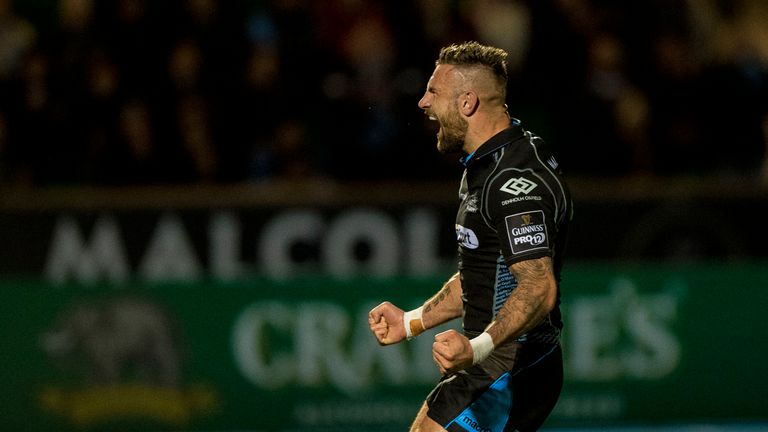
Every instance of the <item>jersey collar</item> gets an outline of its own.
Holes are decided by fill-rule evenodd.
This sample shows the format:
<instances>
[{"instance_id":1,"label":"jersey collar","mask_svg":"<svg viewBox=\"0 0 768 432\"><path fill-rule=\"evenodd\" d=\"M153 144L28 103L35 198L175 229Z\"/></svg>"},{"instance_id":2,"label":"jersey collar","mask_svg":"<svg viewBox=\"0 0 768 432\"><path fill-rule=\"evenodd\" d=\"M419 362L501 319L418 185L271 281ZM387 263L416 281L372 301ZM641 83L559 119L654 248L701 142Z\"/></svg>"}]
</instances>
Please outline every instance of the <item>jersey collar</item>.
<instances>
[{"instance_id":1,"label":"jersey collar","mask_svg":"<svg viewBox=\"0 0 768 432\"><path fill-rule=\"evenodd\" d=\"M518 119L512 118L509 127L496 134L484 143L474 152L466 155L460 159L460 161L466 168L475 160L479 159L492 153L522 137L524 133L521 123Z\"/></svg>"}]
</instances>

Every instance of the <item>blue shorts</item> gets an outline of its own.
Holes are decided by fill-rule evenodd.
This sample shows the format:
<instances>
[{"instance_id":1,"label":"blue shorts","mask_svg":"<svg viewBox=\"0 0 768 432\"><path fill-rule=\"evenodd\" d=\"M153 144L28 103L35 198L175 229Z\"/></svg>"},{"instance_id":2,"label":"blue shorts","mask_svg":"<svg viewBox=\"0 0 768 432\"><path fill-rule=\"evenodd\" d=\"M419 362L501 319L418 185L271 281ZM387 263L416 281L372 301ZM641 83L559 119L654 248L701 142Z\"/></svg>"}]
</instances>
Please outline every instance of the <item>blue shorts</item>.
<instances>
[{"instance_id":1,"label":"blue shorts","mask_svg":"<svg viewBox=\"0 0 768 432\"><path fill-rule=\"evenodd\" d=\"M559 345L537 344L527 344L518 346L513 369L495 378L486 372L479 364L461 372L443 377L427 398L428 416L450 432L492 432L535 431L539 429L554 407L560 395L563 382L563 369L562 352Z\"/></svg>"}]
</instances>

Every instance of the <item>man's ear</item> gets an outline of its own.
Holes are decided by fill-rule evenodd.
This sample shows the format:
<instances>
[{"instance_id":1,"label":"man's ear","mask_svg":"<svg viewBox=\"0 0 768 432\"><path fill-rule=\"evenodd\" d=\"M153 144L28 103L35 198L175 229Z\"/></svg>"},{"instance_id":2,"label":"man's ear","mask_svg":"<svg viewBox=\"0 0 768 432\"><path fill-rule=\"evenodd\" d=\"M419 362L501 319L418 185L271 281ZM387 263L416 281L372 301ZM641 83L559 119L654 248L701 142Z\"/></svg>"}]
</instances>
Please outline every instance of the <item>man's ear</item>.
<instances>
[{"instance_id":1,"label":"man's ear","mask_svg":"<svg viewBox=\"0 0 768 432\"><path fill-rule=\"evenodd\" d=\"M460 111L463 115L467 116L471 116L478 109L479 105L479 99L476 93L469 91L461 95L460 100Z\"/></svg>"}]
</instances>

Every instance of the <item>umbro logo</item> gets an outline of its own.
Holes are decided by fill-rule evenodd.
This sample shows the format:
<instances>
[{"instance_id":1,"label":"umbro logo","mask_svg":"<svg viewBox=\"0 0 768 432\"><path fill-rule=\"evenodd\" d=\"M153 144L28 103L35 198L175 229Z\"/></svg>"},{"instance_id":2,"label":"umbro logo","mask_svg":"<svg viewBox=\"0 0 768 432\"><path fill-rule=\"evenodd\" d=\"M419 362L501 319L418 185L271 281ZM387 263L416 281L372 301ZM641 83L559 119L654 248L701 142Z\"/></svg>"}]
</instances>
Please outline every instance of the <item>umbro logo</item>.
<instances>
[{"instance_id":1,"label":"umbro logo","mask_svg":"<svg viewBox=\"0 0 768 432\"><path fill-rule=\"evenodd\" d=\"M500 189L501 191L509 193L516 196L520 194L527 194L531 192L535 187L536 189L537 184L529 180L521 177L508 180Z\"/></svg>"}]
</instances>

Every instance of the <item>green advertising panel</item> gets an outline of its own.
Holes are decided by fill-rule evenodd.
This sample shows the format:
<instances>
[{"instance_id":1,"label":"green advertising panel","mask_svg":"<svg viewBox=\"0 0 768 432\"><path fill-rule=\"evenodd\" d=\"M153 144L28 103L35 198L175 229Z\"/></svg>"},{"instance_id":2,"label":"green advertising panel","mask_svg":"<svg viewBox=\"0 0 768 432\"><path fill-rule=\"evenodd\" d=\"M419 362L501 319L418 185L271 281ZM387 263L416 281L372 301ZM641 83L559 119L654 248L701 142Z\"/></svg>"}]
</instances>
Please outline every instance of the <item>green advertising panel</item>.
<instances>
[{"instance_id":1,"label":"green advertising panel","mask_svg":"<svg viewBox=\"0 0 768 432\"><path fill-rule=\"evenodd\" d=\"M59 285L38 281L0 281L3 363L0 423L8 430L45 431L159 430L350 431L404 431L438 376L430 354L433 332L399 345L381 348L367 330L367 311L385 299L407 308L415 307L442 285L443 276L424 278L339 280L325 277L278 280L255 278L227 283L212 280L159 284L121 284ZM547 425L554 426L693 421L768 420L768 329L762 317L768 302L768 269L762 265L620 265L614 264L576 264L565 268L562 286L566 383L560 402Z\"/></svg>"}]
</instances>

